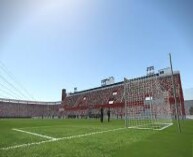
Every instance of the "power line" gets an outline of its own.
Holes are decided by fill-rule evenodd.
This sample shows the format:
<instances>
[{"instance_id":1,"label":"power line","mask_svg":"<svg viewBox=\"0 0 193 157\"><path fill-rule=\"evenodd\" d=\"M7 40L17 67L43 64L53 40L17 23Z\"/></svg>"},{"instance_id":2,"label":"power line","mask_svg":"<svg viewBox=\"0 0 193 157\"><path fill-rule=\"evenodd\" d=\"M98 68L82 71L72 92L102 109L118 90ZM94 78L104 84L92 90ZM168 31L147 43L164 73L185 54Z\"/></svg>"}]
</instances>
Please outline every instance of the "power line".
<instances>
[{"instance_id":1,"label":"power line","mask_svg":"<svg viewBox=\"0 0 193 157\"><path fill-rule=\"evenodd\" d=\"M30 99L31 97L29 93L21 84L21 82L20 84L18 80L17 82L17 80L14 76L2 62L0 62L0 68L13 80L18 86L24 90L26 95L27 95ZM34 99L33 97L32 99Z\"/></svg>"},{"instance_id":2,"label":"power line","mask_svg":"<svg viewBox=\"0 0 193 157\"><path fill-rule=\"evenodd\" d=\"M20 94L22 96L25 98L27 97L18 89L11 83L8 81L7 80L7 79L0 75L0 78L7 84Z\"/></svg>"},{"instance_id":3,"label":"power line","mask_svg":"<svg viewBox=\"0 0 193 157\"><path fill-rule=\"evenodd\" d=\"M0 98L11 99L5 95L1 93L0 95L2 97Z\"/></svg>"},{"instance_id":4,"label":"power line","mask_svg":"<svg viewBox=\"0 0 193 157\"><path fill-rule=\"evenodd\" d=\"M9 96L10 99L10 96L14 98L16 98L15 95L11 94L12 93L5 91L7 90L1 89L0 90L0 91Z\"/></svg>"},{"instance_id":5,"label":"power line","mask_svg":"<svg viewBox=\"0 0 193 157\"><path fill-rule=\"evenodd\" d=\"M11 73L5 65L6 64L3 64L0 60L0 67L9 77L10 78L14 81L14 83L18 84L16 85L20 87L20 89L22 89L26 96L28 96L30 99L35 100L34 98L27 90L16 78L13 74L14 73ZM22 93L22 96L23 94L20 90L19 93L21 94ZM5 78L4 79L5 81ZM17 90L18 92L18 89Z\"/></svg>"},{"instance_id":6,"label":"power line","mask_svg":"<svg viewBox=\"0 0 193 157\"><path fill-rule=\"evenodd\" d=\"M5 89L12 95L13 94L16 99L15 95L16 96L20 98L18 99L21 99L21 96L16 93L12 90L11 90L6 86L1 83L0 84L1 86L5 88L3 89ZM0 89L1 91L2 89L2 88Z\"/></svg>"}]
</instances>

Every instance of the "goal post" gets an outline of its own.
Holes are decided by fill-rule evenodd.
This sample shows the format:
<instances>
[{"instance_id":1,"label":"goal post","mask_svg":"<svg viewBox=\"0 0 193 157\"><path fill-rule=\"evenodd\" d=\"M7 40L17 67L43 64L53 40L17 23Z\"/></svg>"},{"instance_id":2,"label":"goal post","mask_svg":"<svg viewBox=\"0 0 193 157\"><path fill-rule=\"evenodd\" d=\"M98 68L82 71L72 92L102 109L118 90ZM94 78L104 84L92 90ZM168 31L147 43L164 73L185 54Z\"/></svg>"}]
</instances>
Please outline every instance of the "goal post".
<instances>
[{"instance_id":1,"label":"goal post","mask_svg":"<svg viewBox=\"0 0 193 157\"><path fill-rule=\"evenodd\" d=\"M125 110L125 127L131 128L142 129L146 129L161 130L168 127L173 124L172 121L171 111L169 101L168 91L165 91L161 86L158 79L156 74L152 75L135 79L130 79L124 78L124 88Z\"/></svg>"}]
</instances>

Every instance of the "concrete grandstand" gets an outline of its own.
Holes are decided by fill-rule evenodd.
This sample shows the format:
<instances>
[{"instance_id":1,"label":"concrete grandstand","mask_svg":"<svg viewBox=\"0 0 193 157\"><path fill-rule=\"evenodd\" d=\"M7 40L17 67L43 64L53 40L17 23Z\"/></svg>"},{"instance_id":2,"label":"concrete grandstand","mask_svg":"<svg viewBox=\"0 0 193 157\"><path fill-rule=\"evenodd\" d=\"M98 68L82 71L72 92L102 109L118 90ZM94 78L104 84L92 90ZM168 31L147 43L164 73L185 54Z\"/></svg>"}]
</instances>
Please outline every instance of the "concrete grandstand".
<instances>
[{"instance_id":1,"label":"concrete grandstand","mask_svg":"<svg viewBox=\"0 0 193 157\"><path fill-rule=\"evenodd\" d=\"M21 100L7 99L0 99L0 118L51 118L58 117L58 115L59 105L62 103L60 102L46 102L28 101Z\"/></svg>"},{"instance_id":2,"label":"concrete grandstand","mask_svg":"<svg viewBox=\"0 0 193 157\"><path fill-rule=\"evenodd\" d=\"M47 102L27 101L11 99L0 99L0 118L4 118L8 117L12 118L21 117L29 117L27 118L38 117L42 118L46 117L51 118L57 117L70 118L96 118L100 116L100 107L104 108L104 112L105 114L110 107L111 113L112 118L123 118L125 114L124 105L125 100L124 97L124 81L105 85L103 84L102 86L82 91L77 91L73 93L68 94L64 88L62 91L62 100L57 102ZM162 89L169 93L169 101L173 116L175 115L175 111L173 91L171 76L170 71L168 74L167 70L163 69L158 72L158 73L137 78L131 79L129 81L134 81L137 79L145 79L147 88L148 88L148 81L150 78L157 77ZM182 87L181 83L180 72L176 71L174 73L174 77L176 88L176 97L177 103L179 110L179 115L184 117L185 115L184 100ZM144 101L135 100L136 106L144 106ZM145 101L145 95L144 98Z\"/></svg>"},{"instance_id":3,"label":"concrete grandstand","mask_svg":"<svg viewBox=\"0 0 193 157\"><path fill-rule=\"evenodd\" d=\"M82 91L77 91L73 93L67 94L65 89L63 89L62 94L62 105L64 109L65 110L61 110L60 114L66 117L77 118L81 118L86 117L84 118L93 117L98 117L100 113L99 112L101 107L104 108L105 112L110 108L112 117L117 118L121 118L125 115L124 104L125 100L124 99L124 83L123 81L121 82L115 83L108 85ZM149 80L150 78L157 77L158 80L161 86L162 90L167 91L169 95L168 100L169 101L173 117L175 114L175 101L173 91L172 81L171 76L171 72L168 72L168 69L163 69L158 72L158 73L132 79L129 81L134 81L138 79L145 79L146 81L146 88L148 88ZM181 83L180 72L176 71L174 73L174 81L176 88L176 97L177 105L179 110L179 114L181 117L185 117L184 100L182 87ZM137 107L138 106L144 106L144 101L140 101L136 99L135 103ZM145 97L144 95L144 99L145 101ZM139 87L140 89L140 84ZM146 95L148 94L147 92Z\"/></svg>"}]
</instances>

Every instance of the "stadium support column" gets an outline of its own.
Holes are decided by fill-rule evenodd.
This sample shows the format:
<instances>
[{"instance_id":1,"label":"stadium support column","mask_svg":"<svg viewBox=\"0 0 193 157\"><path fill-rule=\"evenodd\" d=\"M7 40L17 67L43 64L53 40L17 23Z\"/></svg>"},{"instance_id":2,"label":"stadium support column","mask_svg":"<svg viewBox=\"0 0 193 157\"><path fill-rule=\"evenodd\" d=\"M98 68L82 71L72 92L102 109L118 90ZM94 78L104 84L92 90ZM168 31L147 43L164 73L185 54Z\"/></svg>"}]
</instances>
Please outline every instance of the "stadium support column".
<instances>
[{"instance_id":1,"label":"stadium support column","mask_svg":"<svg viewBox=\"0 0 193 157\"><path fill-rule=\"evenodd\" d=\"M176 88L173 75L173 69L172 64L171 53L169 53L170 65L172 76L172 81L173 91L175 106L175 112L177 120L178 129L181 134L181 128L179 119L179 115L178 112L179 114L178 109L176 98Z\"/></svg>"}]
</instances>

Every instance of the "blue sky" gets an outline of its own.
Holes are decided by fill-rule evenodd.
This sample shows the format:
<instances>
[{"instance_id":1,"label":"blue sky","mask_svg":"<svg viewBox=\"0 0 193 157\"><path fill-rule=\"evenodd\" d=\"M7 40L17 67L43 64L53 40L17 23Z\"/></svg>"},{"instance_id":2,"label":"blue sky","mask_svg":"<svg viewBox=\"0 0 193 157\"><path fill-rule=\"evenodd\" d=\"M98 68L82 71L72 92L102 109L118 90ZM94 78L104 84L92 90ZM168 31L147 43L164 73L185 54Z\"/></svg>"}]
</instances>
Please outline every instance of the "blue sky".
<instances>
[{"instance_id":1,"label":"blue sky","mask_svg":"<svg viewBox=\"0 0 193 157\"><path fill-rule=\"evenodd\" d=\"M169 66L169 60L168 53L172 52L174 70L180 70L185 99L193 99L193 74L191 71L193 67L193 24L192 11L193 4L191 0L62 0L7 0L1 0L0 5L0 60L6 67L36 100L40 100L53 101L61 99L61 92L62 88L66 88L68 92L73 91L74 86L81 90L100 86L100 80L114 75L116 82L122 81L124 77L131 78L141 76L146 74L146 67L154 64L156 71ZM1 73L7 80L12 81L8 76L1 71ZM0 83L4 83L1 78Z\"/></svg>"}]
</instances>

